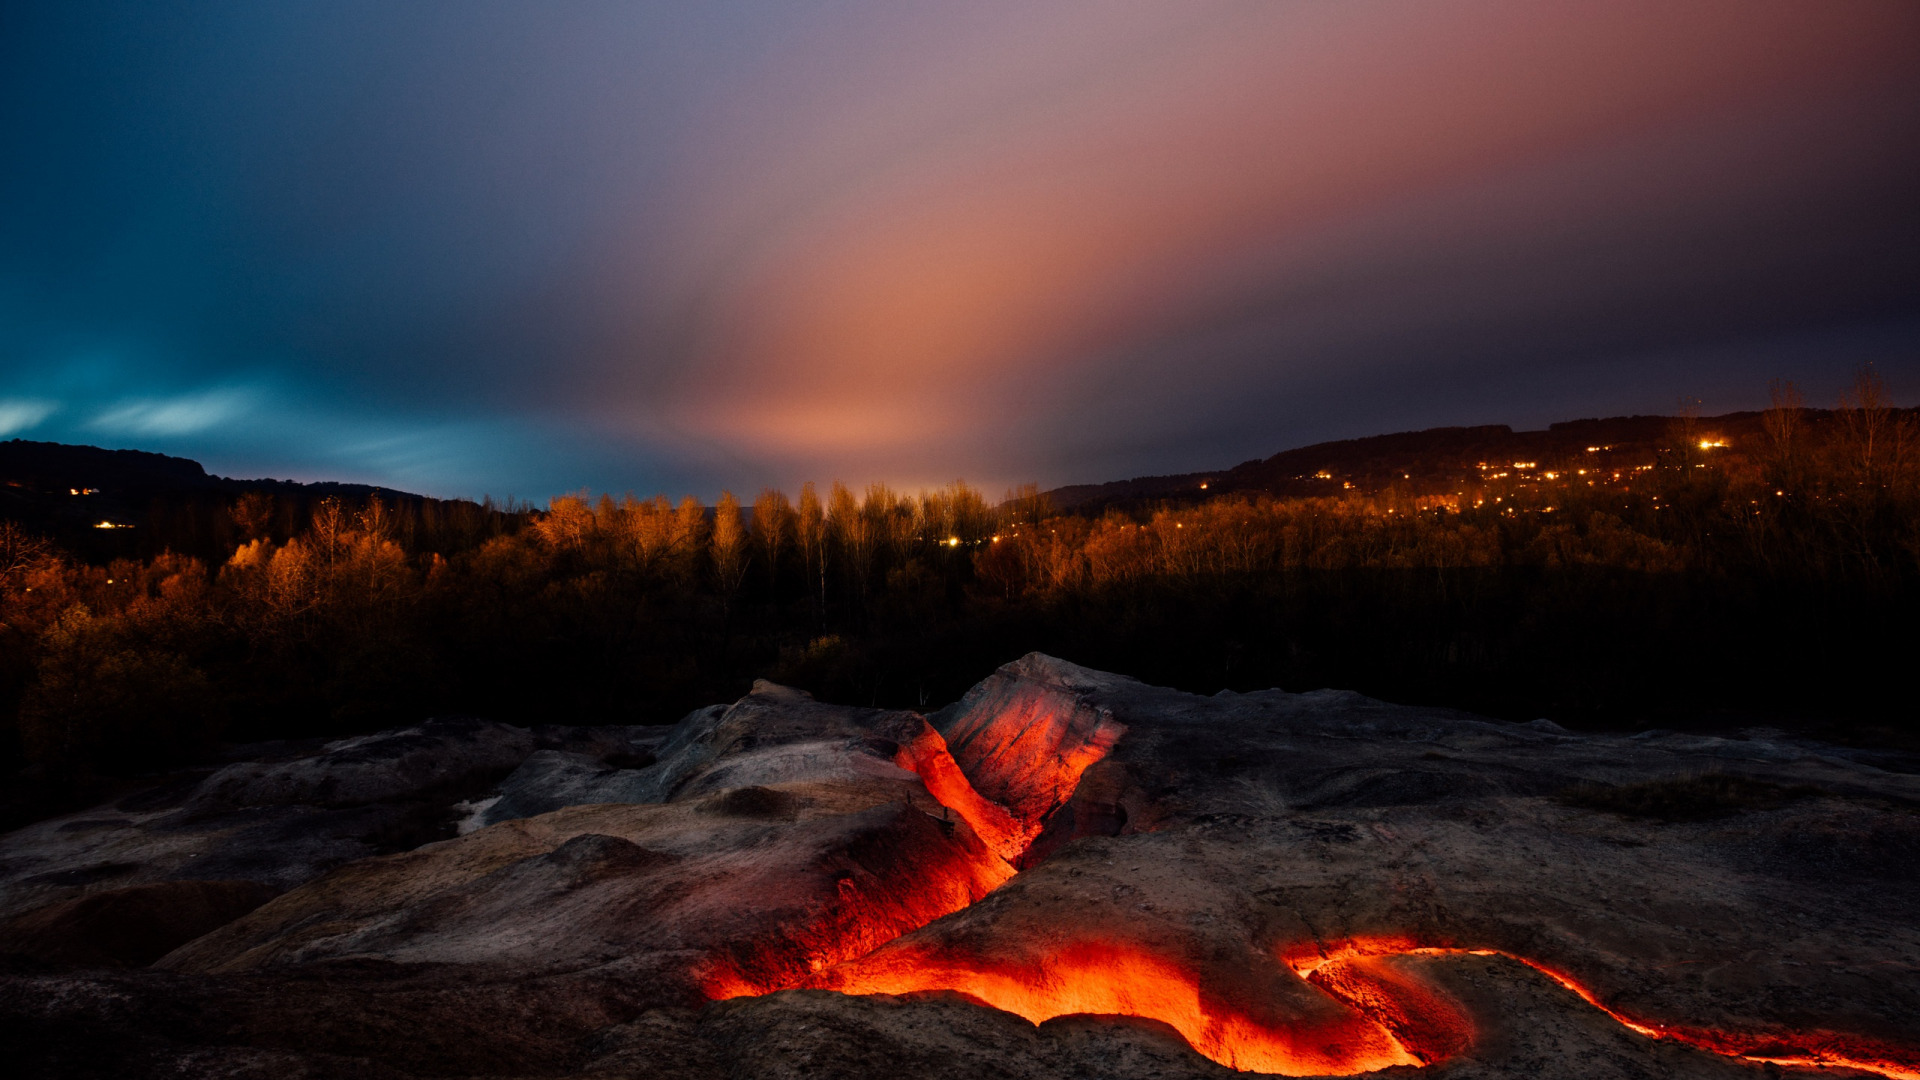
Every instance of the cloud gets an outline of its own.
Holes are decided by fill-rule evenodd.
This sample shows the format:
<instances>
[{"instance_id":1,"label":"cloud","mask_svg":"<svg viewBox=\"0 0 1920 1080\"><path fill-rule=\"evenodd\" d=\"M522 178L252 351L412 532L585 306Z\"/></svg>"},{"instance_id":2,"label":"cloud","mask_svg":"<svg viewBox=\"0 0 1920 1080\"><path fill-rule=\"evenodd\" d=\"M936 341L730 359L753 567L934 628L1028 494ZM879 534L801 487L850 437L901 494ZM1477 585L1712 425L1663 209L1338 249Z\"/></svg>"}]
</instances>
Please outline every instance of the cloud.
<instances>
[{"instance_id":1,"label":"cloud","mask_svg":"<svg viewBox=\"0 0 1920 1080\"><path fill-rule=\"evenodd\" d=\"M0 398L0 436L7 436L34 428L59 408L57 403L44 400L9 398Z\"/></svg>"},{"instance_id":2,"label":"cloud","mask_svg":"<svg viewBox=\"0 0 1920 1080\"><path fill-rule=\"evenodd\" d=\"M88 426L96 430L117 435L176 436L200 433L247 414L254 402L254 395L244 390L222 389L169 397L136 399L118 403L95 417Z\"/></svg>"}]
</instances>

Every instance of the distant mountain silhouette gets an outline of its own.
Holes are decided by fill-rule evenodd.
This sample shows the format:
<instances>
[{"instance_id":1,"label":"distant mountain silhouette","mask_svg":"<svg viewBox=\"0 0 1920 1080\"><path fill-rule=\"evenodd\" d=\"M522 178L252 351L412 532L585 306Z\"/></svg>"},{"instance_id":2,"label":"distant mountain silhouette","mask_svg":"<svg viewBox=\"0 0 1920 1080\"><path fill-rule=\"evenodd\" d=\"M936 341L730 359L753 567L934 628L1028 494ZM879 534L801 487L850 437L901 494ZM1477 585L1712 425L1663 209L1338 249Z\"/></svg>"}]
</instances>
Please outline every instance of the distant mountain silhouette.
<instances>
[{"instance_id":1,"label":"distant mountain silhouette","mask_svg":"<svg viewBox=\"0 0 1920 1080\"><path fill-rule=\"evenodd\" d=\"M124 498L153 493L180 492L237 494L248 491L363 497L375 494L392 498L419 499L423 496L378 486L327 481L304 483L292 480L230 478L209 474L198 461L151 452L14 439L0 443L0 484L13 491L29 490L67 493L76 488L94 488L106 497Z\"/></svg>"},{"instance_id":2,"label":"distant mountain silhouette","mask_svg":"<svg viewBox=\"0 0 1920 1080\"><path fill-rule=\"evenodd\" d=\"M1668 416L1632 416L1562 422L1538 431L1516 431L1505 425L1436 428L1313 444L1217 471L1141 477L1114 482L1063 486L1047 493L1056 509L1086 512L1117 503L1175 498L1191 499L1231 493L1262 493L1285 497L1332 495L1351 488L1377 492L1392 487L1413 494L1453 490L1458 483L1479 478L1480 466L1529 462L1548 469L1580 463L1617 467L1651 462L1673 439L1679 418ZM1700 437L1726 441L1735 452L1764 438L1760 412L1739 412L1692 420ZM1831 415L1824 410L1806 410L1809 422L1820 423Z\"/></svg>"},{"instance_id":3,"label":"distant mountain silhouette","mask_svg":"<svg viewBox=\"0 0 1920 1080\"><path fill-rule=\"evenodd\" d=\"M1396 489L1408 495L1444 492L1481 477L1483 467L1525 462L1544 470L1593 466L1615 469L1649 463L1674 442L1682 419L1669 416L1631 416L1561 422L1538 431L1516 431L1505 425L1435 428L1314 444L1215 471L1151 476L1056 488L1046 493L1056 510L1093 513L1111 505L1171 499L1189 500L1236 493L1296 497ZM137 527L161 506L201 500L227 500L250 490L306 502L328 496L360 499L374 494L395 503L425 500L424 496L363 484L211 476L197 461L155 453L14 439L0 443L0 515L52 533L71 535L102 522ZM1729 455L1738 458L1765 438L1760 412L1738 412L1690 420L1697 437L1726 442ZM1811 427L1832 421L1832 412L1810 408L1803 413Z\"/></svg>"},{"instance_id":4,"label":"distant mountain silhouette","mask_svg":"<svg viewBox=\"0 0 1920 1080\"><path fill-rule=\"evenodd\" d=\"M174 532L184 512L198 504L223 504L245 492L259 491L301 504L329 496L358 499L376 494L392 503L422 501L423 496L370 485L332 482L301 483L293 480L228 478L208 474L199 462L152 452L12 439L0 443L0 518L12 519L90 555L144 553L152 544L151 537L140 536L164 519Z\"/></svg>"}]
</instances>

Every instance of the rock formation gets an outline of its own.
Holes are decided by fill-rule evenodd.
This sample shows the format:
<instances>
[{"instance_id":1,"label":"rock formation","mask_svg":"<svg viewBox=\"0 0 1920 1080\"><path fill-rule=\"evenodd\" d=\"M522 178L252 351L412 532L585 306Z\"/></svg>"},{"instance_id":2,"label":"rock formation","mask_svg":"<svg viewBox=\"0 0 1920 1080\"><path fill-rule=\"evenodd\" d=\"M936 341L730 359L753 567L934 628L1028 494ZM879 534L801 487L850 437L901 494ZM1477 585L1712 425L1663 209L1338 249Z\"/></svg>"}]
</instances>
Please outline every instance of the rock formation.
<instances>
[{"instance_id":1,"label":"rock formation","mask_svg":"<svg viewBox=\"0 0 1920 1080\"><path fill-rule=\"evenodd\" d=\"M34 826L0 839L0 1036L31 1075L578 1076L1226 1076L1235 1069L1294 1075L1384 1074L1426 1077L1920 1075L1920 762L1750 732L1741 736L1575 736L1545 722L1517 726L1333 692L1190 696L1033 654L1004 668L935 715L833 706L764 682L736 704L696 711L669 732L613 729L568 736L474 723L350 741L285 761L228 766L187 790ZM462 835L382 856L342 821L376 818L425 790L467 818ZM258 829L296 840L275 853Z\"/></svg>"}]
</instances>

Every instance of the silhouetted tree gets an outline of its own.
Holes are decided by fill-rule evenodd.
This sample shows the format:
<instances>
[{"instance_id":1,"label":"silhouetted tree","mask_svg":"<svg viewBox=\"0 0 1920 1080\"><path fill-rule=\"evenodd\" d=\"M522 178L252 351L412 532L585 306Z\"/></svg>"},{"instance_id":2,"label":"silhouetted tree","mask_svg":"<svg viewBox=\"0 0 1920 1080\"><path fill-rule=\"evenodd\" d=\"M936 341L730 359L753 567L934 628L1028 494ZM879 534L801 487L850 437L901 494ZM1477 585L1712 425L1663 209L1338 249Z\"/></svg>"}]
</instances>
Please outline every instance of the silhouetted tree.
<instances>
[{"instance_id":1,"label":"silhouetted tree","mask_svg":"<svg viewBox=\"0 0 1920 1080\"><path fill-rule=\"evenodd\" d=\"M816 628L824 628L826 592L826 523L823 508L813 483L809 480L801 488L795 520L796 536L802 552L810 599Z\"/></svg>"},{"instance_id":2,"label":"silhouetted tree","mask_svg":"<svg viewBox=\"0 0 1920 1080\"><path fill-rule=\"evenodd\" d=\"M250 491L242 494L229 510L231 521L242 543L270 537L276 513L275 502L272 495L264 492Z\"/></svg>"},{"instance_id":3,"label":"silhouetted tree","mask_svg":"<svg viewBox=\"0 0 1920 1080\"><path fill-rule=\"evenodd\" d=\"M711 537L711 559L716 583L724 604L730 605L744 578L749 559L749 537L737 498L730 491L723 491L715 509Z\"/></svg>"},{"instance_id":4,"label":"silhouetted tree","mask_svg":"<svg viewBox=\"0 0 1920 1080\"><path fill-rule=\"evenodd\" d=\"M1770 406L1763 416L1763 425L1768 437L1767 479L1783 493L1791 488L1797 495L1803 481L1801 477L1805 420L1802 394L1792 381L1775 379L1769 385Z\"/></svg>"},{"instance_id":5,"label":"silhouetted tree","mask_svg":"<svg viewBox=\"0 0 1920 1080\"><path fill-rule=\"evenodd\" d=\"M763 489L753 505L752 532L765 566L770 591L777 589L781 556L791 539L795 526L793 508L786 495L777 489Z\"/></svg>"}]
</instances>

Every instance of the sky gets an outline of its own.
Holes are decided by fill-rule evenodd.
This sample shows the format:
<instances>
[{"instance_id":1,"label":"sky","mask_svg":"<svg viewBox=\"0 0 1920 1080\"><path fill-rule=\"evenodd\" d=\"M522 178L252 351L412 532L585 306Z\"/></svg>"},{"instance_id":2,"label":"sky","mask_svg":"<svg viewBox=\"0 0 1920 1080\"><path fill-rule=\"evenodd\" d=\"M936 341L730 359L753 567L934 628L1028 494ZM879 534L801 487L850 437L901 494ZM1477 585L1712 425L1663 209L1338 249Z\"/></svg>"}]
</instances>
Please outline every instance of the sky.
<instances>
[{"instance_id":1,"label":"sky","mask_svg":"<svg viewBox=\"0 0 1920 1080\"><path fill-rule=\"evenodd\" d=\"M1672 412L1688 397L1710 413L1765 406L1770 379L1795 379L1813 404L1831 404L1861 364L1873 364L1900 404L1920 404L1920 4L1889 2L1236 2L799 0L117 3L12 1L0 6L0 435L189 455L221 475L360 481L438 495L545 497L572 490L712 495L835 478L912 488L964 478L989 491L1218 468L1312 442L1425 427Z\"/></svg>"}]
</instances>

